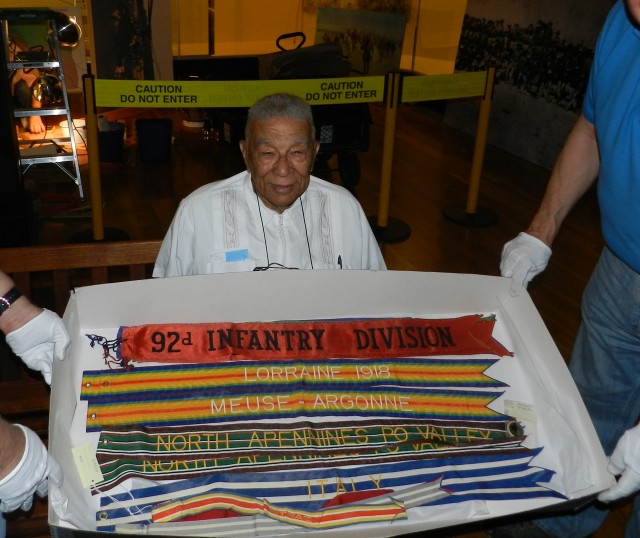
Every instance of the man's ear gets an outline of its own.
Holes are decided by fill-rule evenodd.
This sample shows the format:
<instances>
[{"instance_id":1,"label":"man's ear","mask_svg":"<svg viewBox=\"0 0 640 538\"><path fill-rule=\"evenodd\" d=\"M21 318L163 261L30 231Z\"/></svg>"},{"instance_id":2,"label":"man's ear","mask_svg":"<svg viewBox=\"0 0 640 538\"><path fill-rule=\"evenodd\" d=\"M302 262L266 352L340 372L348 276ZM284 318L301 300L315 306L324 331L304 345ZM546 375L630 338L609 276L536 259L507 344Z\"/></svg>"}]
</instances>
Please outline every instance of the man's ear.
<instances>
[{"instance_id":1,"label":"man's ear","mask_svg":"<svg viewBox=\"0 0 640 538\"><path fill-rule=\"evenodd\" d=\"M247 152L248 150L248 146L246 140L240 140L239 143L239 148L243 157L246 166L247 165L248 167L248 156Z\"/></svg>"}]
</instances>

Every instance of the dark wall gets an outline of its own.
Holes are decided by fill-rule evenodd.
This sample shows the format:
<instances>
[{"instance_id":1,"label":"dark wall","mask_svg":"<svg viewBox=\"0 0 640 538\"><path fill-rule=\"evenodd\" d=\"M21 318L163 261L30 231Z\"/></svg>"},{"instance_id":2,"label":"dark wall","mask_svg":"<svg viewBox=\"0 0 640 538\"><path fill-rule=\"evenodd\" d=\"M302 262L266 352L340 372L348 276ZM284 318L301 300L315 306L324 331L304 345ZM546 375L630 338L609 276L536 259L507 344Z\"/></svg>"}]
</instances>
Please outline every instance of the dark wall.
<instances>
[{"instance_id":1,"label":"dark wall","mask_svg":"<svg viewBox=\"0 0 640 538\"><path fill-rule=\"evenodd\" d=\"M10 85L9 84L9 74L8 70L4 68L0 70L0 103L0 169L2 172L0 175L0 194L14 192L20 185L20 175L19 158L15 125L12 113ZM4 40L0 39L0 50L1 58L6 58L6 54Z\"/></svg>"},{"instance_id":2,"label":"dark wall","mask_svg":"<svg viewBox=\"0 0 640 538\"><path fill-rule=\"evenodd\" d=\"M13 117L12 108L9 73L4 67L0 71L0 205L3 209L0 213L0 247L24 246L30 244L32 236L31 205L22 183L15 121ZM0 58L6 58L4 40L0 39Z\"/></svg>"}]
</instances>

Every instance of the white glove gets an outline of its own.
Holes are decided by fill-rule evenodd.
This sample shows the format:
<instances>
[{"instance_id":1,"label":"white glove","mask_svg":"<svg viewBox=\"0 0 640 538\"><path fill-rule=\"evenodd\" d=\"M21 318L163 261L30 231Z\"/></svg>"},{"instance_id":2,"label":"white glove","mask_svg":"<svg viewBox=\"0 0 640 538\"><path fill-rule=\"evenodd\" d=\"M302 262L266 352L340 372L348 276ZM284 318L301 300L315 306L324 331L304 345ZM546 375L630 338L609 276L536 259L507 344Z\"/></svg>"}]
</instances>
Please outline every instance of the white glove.
<instances>
[{"instance_id":1,"label":"white glove","mask_svg":"<svg viewBox=\"0 0 640 538\"><path fill-rule=\"evenodd\" d=\"M56 461L50 456L42 442L35 432L21 425L17 425L25 433L25 450L19 463L5 478L0 481L0 511L5 512L10 512L21 508L26 511L30 509L32 505L34 492L43 497L47 494L48 478L57 486L61 486L63 479L62 472Z\"/></svg>"},{"instance_id":2,"label":"white glove","mask_svg":"<svg viewBox=\"0 0 640 538\"><path fill-rule=\"evenodd\" d=\"M605 502L610 502L630 495L640 490L640 424L625 432L618 442L616 447L609 459L608 471L615 475L621 475L617 483L607 490L603 492L598 496L598 500Z\"/></svg>"},{"instance_id":3,"label":"white glove","mask_svg":"<svg viewBox=\"0 0 640 538\"><path fill-rule=\"evenodd\" d=\"M518 236L504 245L502 252L500 267L501 275L505 277L511 277L511 295L519 295L524 287L526 287L533 278L544 270L547 265L552 252L549 246L537 238L522 231Z\"/></svg>"},{"instance_id":4,"label":"white glove","mask_svg":"<svg viewBox=\"0 0 640 538\"><path fill-rule=\"evenodd\" d=\"M60 317L45 308L42 313L18 329L6 335L6 341L16 355L20 356L23 361L29 368L41 371L47 384L51 384L51 376L54 356L60 360L64 359L64 351L70 340L69 335Z\"/></svg>"}]
</instances>

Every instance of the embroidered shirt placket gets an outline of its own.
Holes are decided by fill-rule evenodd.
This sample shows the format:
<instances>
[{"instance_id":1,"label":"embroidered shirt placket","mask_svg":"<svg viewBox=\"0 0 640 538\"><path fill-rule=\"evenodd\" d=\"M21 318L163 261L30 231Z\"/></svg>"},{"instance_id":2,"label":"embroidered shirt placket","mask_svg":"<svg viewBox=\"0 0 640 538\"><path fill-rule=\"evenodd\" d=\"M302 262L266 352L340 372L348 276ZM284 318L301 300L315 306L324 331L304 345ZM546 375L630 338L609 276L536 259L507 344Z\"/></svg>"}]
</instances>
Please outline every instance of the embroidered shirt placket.
<instances>
[{"instance_id":1,"label":"embroidered shirt placket","mask_svg":"<svg viewBox=\"0 0 640 538\"><path fill-rule=\"evenodd\" d=\"M235 191L225 191L223 195L222 206L224 226L224 246L225 250L237 248L238 246L236 219L235 215L237 214Z\"/></svg>"},{"instance_id":2,"label":"embroidered shirt placket","mask_svg":"<svg viewBox=\"0 0 640 538\"><path fill-rule=\"evenodd\" d=\"M284 220L285 216L284 212L276 214L278 229L278 233L280 237L280 245L282 252L282 259L281 263L286 266L291 262L287 258L287 245L285 225Z\"/></svg>"},{"instance_id":3,"label":"embroidered shirt placket","mask_svg":"<svg viewBox=\"0 0 640 538\"><path fill-rule=\"evenodd\" d=\"M322 253L325 263L330 264L336 263L332 248L331 217L328 200L326 196L320 196L320 228L322 235L321 239Z\"/></svg>"}]
</instances>

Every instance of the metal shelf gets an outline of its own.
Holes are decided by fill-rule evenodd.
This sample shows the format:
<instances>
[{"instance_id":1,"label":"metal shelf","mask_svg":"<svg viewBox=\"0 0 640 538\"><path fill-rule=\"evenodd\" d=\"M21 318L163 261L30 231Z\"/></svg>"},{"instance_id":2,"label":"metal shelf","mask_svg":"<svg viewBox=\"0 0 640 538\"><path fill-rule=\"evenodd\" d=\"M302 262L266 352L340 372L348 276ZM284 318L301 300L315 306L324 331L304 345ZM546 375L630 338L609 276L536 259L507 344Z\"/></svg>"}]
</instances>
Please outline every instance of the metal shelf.
<instances>
[{"instance_id":1,"label":"metal shelf","mask_svg":"<svg viewBox=\"0 0 640 538\"><path fill-rule=\"evenodd\" d=\"M14 117L46 116L65 115L67 114L67 108L42 108L40 109L14 109Z\"/></svg>"},{"instance_id":2,"label":"metal shelf","mask_svg":"<svg viewBox=\"0 0 640 538\"><path fill-rule=\"evenodd\" d=\"M56 61L15 61L7 63L7 68L11 70L26 69L56 69L60 68L60 62Z\"/></svg>"}]
</instances>

